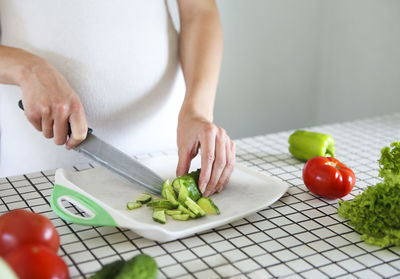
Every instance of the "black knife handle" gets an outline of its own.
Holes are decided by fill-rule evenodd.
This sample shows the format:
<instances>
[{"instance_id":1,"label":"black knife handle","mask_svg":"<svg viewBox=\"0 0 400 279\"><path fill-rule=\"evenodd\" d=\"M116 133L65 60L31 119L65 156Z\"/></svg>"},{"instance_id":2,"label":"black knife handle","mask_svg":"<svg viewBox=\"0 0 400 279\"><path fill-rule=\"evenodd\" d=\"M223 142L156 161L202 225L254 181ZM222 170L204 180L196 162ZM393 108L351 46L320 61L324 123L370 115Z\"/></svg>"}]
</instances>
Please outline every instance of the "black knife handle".
<instances>
[{"instance_id":1,"label":"black knife handle","mask_svg":"<svg viewBox=\"0 0 400 279\"><path fill-rule=\"evenodd\" d=\"M18 105L21 110L24 110L24 106L23 105L22 100L19 100ZM68 136L69 138L72 132L71 127L69 121L68 124ZM93 131L93 129L92 128L88 128L87 134L91 134Z\"/></svg>"}]
</instances>

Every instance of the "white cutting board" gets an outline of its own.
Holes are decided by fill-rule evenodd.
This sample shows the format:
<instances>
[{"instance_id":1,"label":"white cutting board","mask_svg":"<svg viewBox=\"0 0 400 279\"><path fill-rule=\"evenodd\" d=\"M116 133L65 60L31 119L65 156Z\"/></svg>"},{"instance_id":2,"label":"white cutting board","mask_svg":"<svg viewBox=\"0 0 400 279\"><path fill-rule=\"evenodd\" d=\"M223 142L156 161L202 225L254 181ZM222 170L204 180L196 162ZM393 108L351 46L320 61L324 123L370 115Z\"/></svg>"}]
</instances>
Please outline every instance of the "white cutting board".
<instances>
[{"instance_id":1,"label":"white cutting board","mask_svg":"<svg viewBox=\"0 0 400 279\"><path fill-rule=\"evenodd\" d=\"M55 187L52 194L51 201L52 208L62 218L71 222L87 225L100 225L115 226L127 228L144 237L161 242L177 239L230 223L263 209L269 206L282 197L288 188L288 184L273 177L267 176L243 166L237 164L228 184L222 192L211 197L220 210L221 215L209 215L205 217L186 221L177 221L167 216L167 224L161 224L152 220L152 209L145 206L132 210L126 209L126 202L135 201L138 196L147 191L138 186L112 173L106 169L99 167L79 172L74 172L63 169L57 169L55 179ZM178 159L177 155L164 155L162 156L146 158L140 161L166 179L174 179ZM63 204L63 199L78 206L86 212L89 217L82 217L72 214ZM197 157L192 163L191 169L194 170L200 167L200 161Z\"/></svg>"}]
</instances>

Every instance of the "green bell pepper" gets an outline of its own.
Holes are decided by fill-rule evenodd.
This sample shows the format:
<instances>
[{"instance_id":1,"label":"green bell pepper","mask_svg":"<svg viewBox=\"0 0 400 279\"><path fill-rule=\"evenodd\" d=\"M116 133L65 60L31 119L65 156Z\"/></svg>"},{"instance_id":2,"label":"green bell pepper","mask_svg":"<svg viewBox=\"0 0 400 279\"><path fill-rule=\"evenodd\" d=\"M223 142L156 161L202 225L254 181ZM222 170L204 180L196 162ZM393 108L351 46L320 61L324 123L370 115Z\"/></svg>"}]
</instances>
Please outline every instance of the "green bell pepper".
<instances>
[{"instance_id":1,"label":"green bell pepper","mask_svg":"<svg viewBox=\"0 0 400 279\"><path fill-rule=\"evenodd\" d=\"M302 130L298 130L291 134L288 141L289 143L289 152L296 158L300 160L306 161L314 157L321 156L327 157L328 156L334 157L335 148L334 145L334 140L331 136L326 134L309 131Z\"/></svg>"}]
</instances>

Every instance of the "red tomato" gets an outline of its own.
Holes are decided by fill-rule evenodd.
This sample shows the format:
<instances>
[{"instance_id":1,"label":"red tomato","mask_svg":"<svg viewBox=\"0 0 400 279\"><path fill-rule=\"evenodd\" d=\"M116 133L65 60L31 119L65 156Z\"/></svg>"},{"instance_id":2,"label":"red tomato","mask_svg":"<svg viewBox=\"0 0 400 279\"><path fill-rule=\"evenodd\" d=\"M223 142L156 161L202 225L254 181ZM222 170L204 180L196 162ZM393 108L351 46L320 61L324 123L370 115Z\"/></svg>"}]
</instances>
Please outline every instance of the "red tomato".
<instances>
[{"instance_id":1,"label":"red tomato","mask_svg":"<svg viewBox=\"0 0 400 279\"><path fill-rule=\"evenodd\" d=\"M36 213L21 209L17 209L0 216L0 256L3 256L17 248L23 245L32 244L43 245L55 252L59 249L60 243L60 238L52 222L46 217Z\"/></svg>"},{"instance_id":2,"label":"red tomato","mask_svg":"<svg viewBox=\"0 0 400 279\"><path fill-rule=\"evenodd\" d=\"M344 197L346 195L351 191L355 183L356 179L353 171L337 159L330 157L314 157L307 161L303 169L303 177L304 183L311 192L315 194L323 197L332 199Z\"/></svg>"},{"instance_id":3,"label":"red tomato","mask_svg":"<svg viewBox=\"0 0 400 279\"><path fill-rule=\"evenodd\" d=\"M4 259L11 267L20 279L68 279L69 277L68 267L67 266L61 257L47 247L39 245L27 245L21 246L6 255Z\"/></svg>"}]
</instances>

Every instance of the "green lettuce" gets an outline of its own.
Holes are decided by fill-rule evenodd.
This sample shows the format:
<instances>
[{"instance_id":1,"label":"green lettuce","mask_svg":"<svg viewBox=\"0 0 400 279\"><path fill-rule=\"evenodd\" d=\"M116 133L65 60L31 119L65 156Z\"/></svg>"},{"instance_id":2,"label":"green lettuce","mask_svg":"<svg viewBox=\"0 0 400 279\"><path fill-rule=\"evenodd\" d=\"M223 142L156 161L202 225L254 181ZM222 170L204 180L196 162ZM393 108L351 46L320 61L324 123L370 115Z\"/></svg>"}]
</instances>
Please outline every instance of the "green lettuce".
<instances>
[{"instance_id":1,"label":"green lettuce","mask_svg":"<svg viewBox=\"0 0 400 279\"><path fill-rule=\"evenodd\" d=\"M370 244L386 247L392 245L400 246L400 142L394 142L388 147L384 147L381 151L381 158L378 160L379 164L379 176L383 178L383 182L378 183L374 186L370 186L362 193L358 195L351 201L339 201L338 214L345 219L349 219L349 223L355 230L361 234L361 239Z\"/></svg>"}]
</instances>

